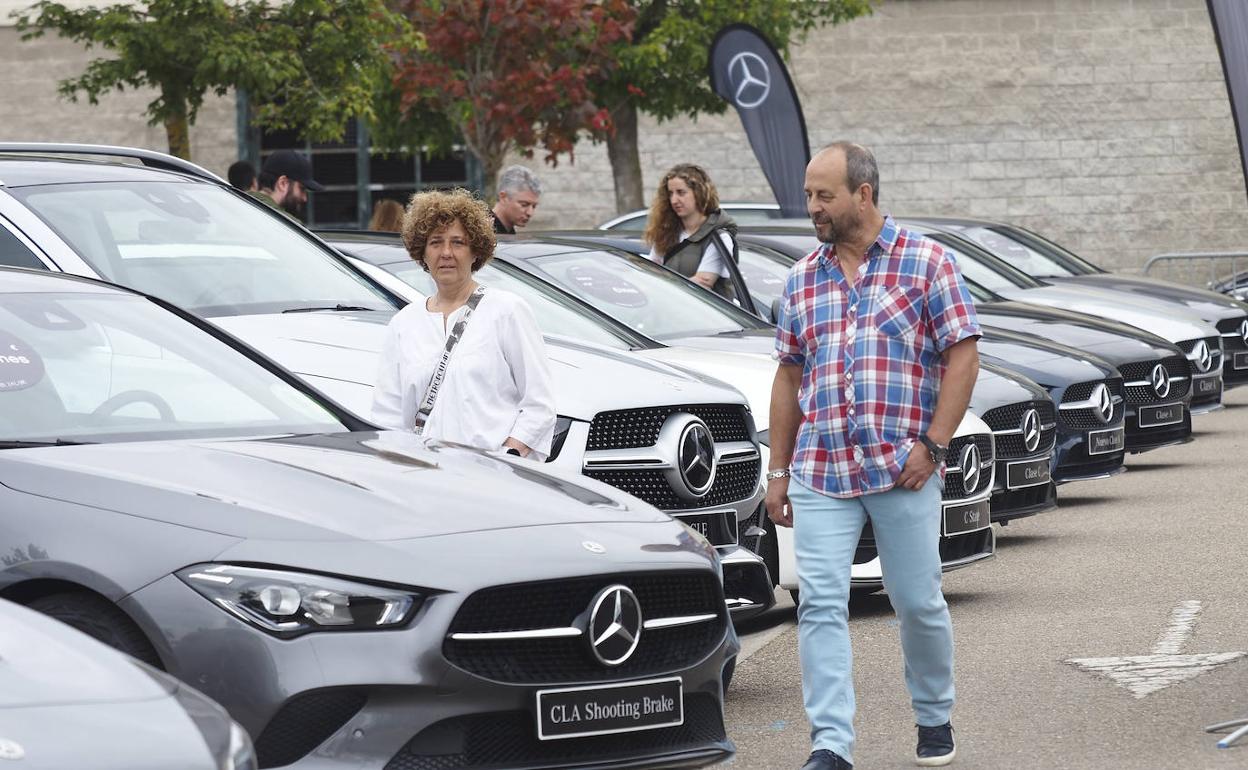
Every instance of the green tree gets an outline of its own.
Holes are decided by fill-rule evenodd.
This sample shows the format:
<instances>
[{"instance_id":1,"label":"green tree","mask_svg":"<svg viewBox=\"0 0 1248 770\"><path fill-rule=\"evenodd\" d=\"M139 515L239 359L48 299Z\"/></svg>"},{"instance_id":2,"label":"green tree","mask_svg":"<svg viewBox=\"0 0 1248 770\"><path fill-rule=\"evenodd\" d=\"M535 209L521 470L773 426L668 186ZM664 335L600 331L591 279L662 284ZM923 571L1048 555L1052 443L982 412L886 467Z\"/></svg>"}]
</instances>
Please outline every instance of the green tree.
<instances>
[{"instance_id":1,"label":"green tree","mask_svg":"<svg viewBox=\"0 0 1248 770\"><path fill-rule=\"evenodd\" d=\"M449 124L481 162L487 201L493 198L497 177L507 153L514 148L531 157L533 148L543 147L548 162L554 164L560 154L571 154L578 136L585 132L603 138L610 127L606 111L594 102L587 85L591 78L603 76L614 65L611 50L631 33L632 11L626 0L398 0L398 9L421 34L420 46L397 49L398 66L395 82L404 116L437 113L447 122L435 121L434 128Z\"/></svg>"},{"instance_id":2,"label":"green tree","mask_svg":"<svg viewBox=\"0 0 1248 770\"><path fill-rule=\"evenodd\" d=\"M164 125L171 155L191 159L189 131L208 92L221 96L234 88L245 89L255 106L255 123L270 128L292 128L313 141L340 139L353 116L373 117L376 82L389 77L392 67L384 46L395 39L411 40L410 28L379 0L298 0L270 5L262 0L163 0L76 9L48 0L42 0L14 17L25 41L54 30L60 36L109 51L112 57L92 60L81 75L59 82L58 92L75 102L81 93L94 105L105 92L154 87L158 96L146 106L150 125Z\"/></svg>"},{"instance_id":3,"label":"green tree","mask_svg":"<svg viewBox=\"0 0 1248 770\"><path fill-rule=\"evenodd\" d=\"M759 29L787 60L791 45L819 26L843 22L871 12L870 0L654 0L634 1L638 16L630 38L617 45L614 57L618 66L590 82L597 102L608 107L612 129L606 141L613 172L617 212L623 213L645 207L638 142L638 118L641 111L663 121L680 116L695 118L701 113L720 114L728 106L712 89L706 72L709 50L715 34L728 23L747 23Z\"/></svg>"}]
</instances>

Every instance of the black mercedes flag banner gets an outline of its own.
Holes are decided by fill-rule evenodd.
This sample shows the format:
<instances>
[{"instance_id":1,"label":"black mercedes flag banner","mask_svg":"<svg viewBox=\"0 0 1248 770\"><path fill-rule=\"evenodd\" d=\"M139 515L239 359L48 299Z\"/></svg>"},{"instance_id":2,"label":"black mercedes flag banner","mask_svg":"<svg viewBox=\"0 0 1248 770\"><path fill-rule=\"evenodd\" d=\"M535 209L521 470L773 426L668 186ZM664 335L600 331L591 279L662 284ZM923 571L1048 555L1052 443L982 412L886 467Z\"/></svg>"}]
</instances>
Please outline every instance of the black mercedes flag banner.
<instances>
[{"instance_id":1,"label":"black mercedes flag banner","mask_svg":"<svg viewBox=\"0 0 1248 770\"><path fill-rule=\"evenodd\" d=\"M798 97L786 68L772 44L753 26L735 23L720 30L710 47L709 66L712 86L717 93L736 108L752 148L780 206L783 217L803 217L807 215L803 192L805 167L809 160L809 143Z\"/></svg>"},{"instance_id":2,"label":"black mercedes flag banner","mask_svg":"<svg viewBox=\"0 0 1248 770\"><path fill-rule=\"evenodd\" d=\"M1206 0L1218 45L1237 135L1245 184L1248 185L1248 159L1245 155L1245 133L1248 129L1248 4L1243 0Z\"/></svg>"}]
</instances>

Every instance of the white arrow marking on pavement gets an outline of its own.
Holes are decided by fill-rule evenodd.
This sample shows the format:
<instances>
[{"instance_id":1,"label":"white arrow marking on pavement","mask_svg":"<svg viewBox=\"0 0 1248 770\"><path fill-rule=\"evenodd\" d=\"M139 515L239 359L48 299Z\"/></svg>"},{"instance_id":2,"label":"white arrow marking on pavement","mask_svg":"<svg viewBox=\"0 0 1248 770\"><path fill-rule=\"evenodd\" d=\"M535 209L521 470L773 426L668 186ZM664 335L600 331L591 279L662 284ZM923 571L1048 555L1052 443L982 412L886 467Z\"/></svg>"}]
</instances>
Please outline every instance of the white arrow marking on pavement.
<instances>
[{"instance_id":1,"label":"white arrow marking on pavement","mask_svg":"<svg viewBox=\"0 0 1248 770\"><path fill-rule=\"evenodd\" d=\"M1190 637L1201 608L1201 601L1184 601L1172 613L1170 624L1157 641L1150 655L1115 657L1070 659L1065 661L1083 670L1106 677L1128 690L1138 699L1177 683L1191 679L1244 656L1246 652L1191 654L1180 654Z\"/></svg>"}]
</instances>

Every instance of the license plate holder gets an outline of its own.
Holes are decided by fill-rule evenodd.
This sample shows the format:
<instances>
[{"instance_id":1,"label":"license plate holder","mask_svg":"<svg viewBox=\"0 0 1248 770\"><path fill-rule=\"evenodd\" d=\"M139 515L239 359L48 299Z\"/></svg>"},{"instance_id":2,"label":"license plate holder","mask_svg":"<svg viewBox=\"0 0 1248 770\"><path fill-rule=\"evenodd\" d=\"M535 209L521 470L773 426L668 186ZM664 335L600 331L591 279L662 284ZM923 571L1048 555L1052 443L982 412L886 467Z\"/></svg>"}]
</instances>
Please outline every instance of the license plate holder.
<instances>
[{"instance_id":1,"label":"license plate holder","mask_svg":"<svg viewBox=\"0 0 1248 770\"><path fill-rule=\"evenodd\" d=\"M1102 430L1090 431L1086 434L1087 451L1089 455L1099 455L1122 451L1125 447L1125 431L1123 427Z\"/></svg>"},{"instance_id":2,"label":"license plate holder","mask_svg":"<svg viewBox=\"0 0 1248 770\"><path fill-rule=\"evenodd\" d=\"M538 740L554 740L638 731L683 725L683 681L679 676L628 683L540 690L535 695Z\"/></svg>"},{"instance_id":3,"label":"license plate holder","mask_svg":"<svg viewBox=\"0 0 1248 770\"><path fill-rule=\"evenodd\" d=\"M1051 479L1050 459L1046 457L1032 460L1016 461L1007 463L1006 488L1010 490L1018 489L1047 484Z\"/></svg>"},{"instance_id":4,"label":"license plate holder","mask_svg":"<svg viewBox=\"0 0 1248 770\"><path fill-rule=\"evenodd\" d=\"M1220 383L1218 377L1205 377L1195 379L1196 395L1203 396L1219 392Z\"/></svg>"},{"instance_id":5,"label":"license plate holder","mask_svg":"<svg viewBox=\"0 0 1248 770\"><path fill-rule=\"evenodd\" d=\"M1232 365L1234 369L1238 370L1243 369L1248 369L1248 352L1234 352Z\"/></svg>"},{"instance_id":6,"label":"license plate holder","mask_svg":"<svg viewBox=\"0 0 1248 770\"><path fill-rule=\"evenodd\" d=\"M990 503L988 499L975 502L951 504L942 506L942 534L948 536L968 533L988 528L991 524L991 514Z\"/></svg>"},{"instance_id":7,"label":"license plate holder","mask_svg":"<svg viewBox=\"0 0 1248 770\"><path fill-rule=\"evenodd\" d=\"M1183 422L1184 409L1181 402L1161 405L1149 406L1142 406L1138 408L1137 416L1140 428L1146 428L1177 424Z\"/></svg>"},{"instance_id":8,"label":"license plate holder","mask_svg":"<svg viewBox=\"0 0 1248 770\"><path fill-rule=\"evenodd\" d=\"M715 511L714 512L684 513L677 514L677 518L704 536L713 546L733 545L737 543L737 531L735 511Z\"/></svg>"}]
</instances>

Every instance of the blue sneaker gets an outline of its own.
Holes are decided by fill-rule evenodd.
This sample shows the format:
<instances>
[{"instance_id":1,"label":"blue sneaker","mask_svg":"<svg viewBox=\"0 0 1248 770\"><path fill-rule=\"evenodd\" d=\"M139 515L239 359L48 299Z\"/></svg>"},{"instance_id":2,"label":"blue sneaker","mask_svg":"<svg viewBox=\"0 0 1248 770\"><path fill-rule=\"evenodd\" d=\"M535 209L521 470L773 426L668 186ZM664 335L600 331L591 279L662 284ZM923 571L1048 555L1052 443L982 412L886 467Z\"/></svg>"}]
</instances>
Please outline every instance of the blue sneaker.
<instances>
[{"instance_id":1,"label":"blue sneaker","mask_svg":"<svg viewBox=\"0 0 1248 770\"><path fill-rule=\"evenodd\" d=\"M956 753L955 741L951 724L947 722L943 725L931 727L917 726L918 732L918 740L916 752L916 764L923 767L933 767L946 766L952 762Z\"/></svg>"}]
</instances>

